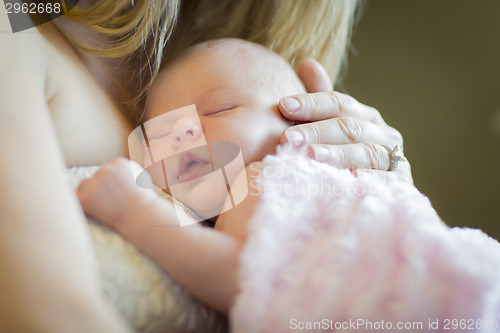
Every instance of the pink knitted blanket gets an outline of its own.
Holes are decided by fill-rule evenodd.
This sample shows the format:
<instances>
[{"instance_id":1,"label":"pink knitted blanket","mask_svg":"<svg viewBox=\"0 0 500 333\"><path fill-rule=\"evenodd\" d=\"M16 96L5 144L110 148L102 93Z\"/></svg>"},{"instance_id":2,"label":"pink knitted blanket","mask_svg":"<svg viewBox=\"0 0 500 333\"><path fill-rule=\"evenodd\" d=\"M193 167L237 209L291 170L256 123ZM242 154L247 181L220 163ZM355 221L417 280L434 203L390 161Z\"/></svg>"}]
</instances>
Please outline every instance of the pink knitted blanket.
<instances>
[{"instance_id":1,"label":"pink knitted blanket","mask_svg":"<svg viewBox=\"0 0 500 333\"><path fill-rule=\"evenodd\" d=\"M443 223L427 198L409 184L389 184L371 175L355 177L347 170L340 170L314 161L304 156L279 151L277 155L265 157L261 174L253 185L262 191L262 200L251 223L249 239L241 259L240 276L241 291L230 315L232 332L296 332L313 331L336 332L488 332L499 331L500 307L500 243L478 230L459 228L450 228Z\"/></svg>"}]
</instances>

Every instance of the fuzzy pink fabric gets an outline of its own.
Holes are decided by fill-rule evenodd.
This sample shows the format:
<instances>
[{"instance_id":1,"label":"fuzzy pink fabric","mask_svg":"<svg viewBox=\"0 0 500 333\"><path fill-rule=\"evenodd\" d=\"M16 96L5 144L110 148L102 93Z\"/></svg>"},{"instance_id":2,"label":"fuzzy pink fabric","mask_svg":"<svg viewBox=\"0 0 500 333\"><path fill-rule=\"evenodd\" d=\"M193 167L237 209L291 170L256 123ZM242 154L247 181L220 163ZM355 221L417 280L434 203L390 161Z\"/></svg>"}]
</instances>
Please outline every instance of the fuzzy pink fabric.
<instances>
[{"instance_id":1,"label":"fuzzy pink fabric","mask_svg":"<svg viewBox=\"0 0 500 333\"><path fill-rule=\"evenodd\" d=\"M500 243L478 230L448 227L441 220L427 198L411 185L387 183L371 175L355 177L347 170L342 170L318 163L305 156L279 151L277 156L268 156L263 162L263 170L256 182L262 191L262 200L250 226L250 237L242 255L240 271L240 293L230 315L232 332L295 332L312 331L377 332L482 332L499 331L500 307ZM409 321L423 325L409 327ZM397 325L408 325L398 329Z\"/></svg>"}]
</instances>

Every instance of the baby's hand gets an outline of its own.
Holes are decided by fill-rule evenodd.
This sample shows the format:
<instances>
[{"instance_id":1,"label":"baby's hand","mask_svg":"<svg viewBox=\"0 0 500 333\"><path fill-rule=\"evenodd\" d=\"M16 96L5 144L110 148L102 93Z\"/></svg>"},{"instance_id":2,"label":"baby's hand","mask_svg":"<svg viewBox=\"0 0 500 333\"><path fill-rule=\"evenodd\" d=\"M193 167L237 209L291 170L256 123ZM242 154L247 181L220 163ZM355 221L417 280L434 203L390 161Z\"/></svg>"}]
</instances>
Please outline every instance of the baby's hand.
<instances>
[{"instance_id":1,"label":"baby's hand","mask_svg":"<svg viewBox=\"0 0 500 333\"><path fill-rule=\"evenodd\" d=\"M133 171L133 168L141 168L136 163L124 158L118 158L100 168L94 177L82 181L77 191L77 195L86 214L113 228L117 229L124 221L132 212L145 205L156 197L156 195L153 190L141 188L136 183Z\"/></svg>"}]
</instances>

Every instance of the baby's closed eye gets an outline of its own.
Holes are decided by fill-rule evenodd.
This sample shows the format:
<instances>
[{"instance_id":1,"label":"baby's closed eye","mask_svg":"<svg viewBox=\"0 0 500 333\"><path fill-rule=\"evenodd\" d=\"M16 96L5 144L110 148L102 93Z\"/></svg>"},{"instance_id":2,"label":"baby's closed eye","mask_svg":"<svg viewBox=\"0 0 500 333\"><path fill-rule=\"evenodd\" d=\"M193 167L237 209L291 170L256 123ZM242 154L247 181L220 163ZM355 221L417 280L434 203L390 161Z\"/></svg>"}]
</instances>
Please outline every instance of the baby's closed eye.
<instances>
[{"instance_id":1,"label":"baby's closed eye","mask_svg":"<svg viewBox=\"0 0 500 333\"><path fill-rule=\"evenodd\" d=\"M203 115L210 116L217 116L224 112L232 110L238 107L239 106L233 103L227 103L225 104L221 104L215 105L209 108L204 112L203 111Z\"/></svg>"}]
</instances>

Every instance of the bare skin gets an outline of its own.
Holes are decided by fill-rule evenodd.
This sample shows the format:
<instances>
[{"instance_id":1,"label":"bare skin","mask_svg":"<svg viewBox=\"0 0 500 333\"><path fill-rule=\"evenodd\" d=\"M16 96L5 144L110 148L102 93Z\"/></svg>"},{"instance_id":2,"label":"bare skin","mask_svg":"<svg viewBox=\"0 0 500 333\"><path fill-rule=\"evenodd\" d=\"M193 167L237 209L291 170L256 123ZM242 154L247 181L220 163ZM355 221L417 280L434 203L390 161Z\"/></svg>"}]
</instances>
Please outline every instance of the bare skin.
<instances>
[{"instance_id":1,"label":"bare skin","mask_svg":"<svg viewBox=\"0 0 500 333\"><path fill-rule=\"evenodd\" d=\"M98 164L126 153L126 134L131 129L122 116L116 100L109 98L115 94L106 81L95 81L89 70L87 59L82 63L82 58L49 23L40 28L12 34L5 11L0 11L0 43L3 49L0 53L0 119L0 149L4 156L0 164L1 186L0 232L1 276L2 295L0 305L4 318L0 323L0 331L61 332L124 332L129 330L103 299L99 291L96 265L92 255L90 239L83 215L74 194L66 183L64 172L65 166ZM97 61L90 66L105 71ZM50 238L58 241L47 242Z\"/></svg>"},{"instance_id":2,"label":"bare skin","mask_svg":"<svg viewBox=\"0 0 500 333\"><path fill-rule=\"evenodd\" d=\"M146 116L150 119L184 105L197 104L199 123L208 142L232 142L240 147L247 172L236 171L231 188L249 187L247 177L255 178L259 168L253 163L258 162L266 155L274 153L282 131L290 124L277 110L276 101L283 95L306 91L290 66L280 57L259 45L234 39L228 39L201 44L162 72L155 82L148 98ZM187 228L179 228L175 210L171 202L166 201L136 185L128 161L121 159L104 166L92 179L83 181L78 190L78 196L86 213L113 228L140 248L161 266L175 279L198 298L221 311L228 312L237 293L237 271L240 253L247 238L247 226L259 197L252 193L248 194L242 203L219 215L214 230L195 225ZM194 119L180 118L154 127L150 144L156 150L173 154L182 149L188 149L198 146L201 137L198 128L192 127ZM220 196L213 191L214 179L191 183L187 182L178 186L185 186L185 193L176 197L196 212L209 198L221 204L228 200L227 193ZM185 135L189 130L192 135Z\"/></svg>"},{"instance_id":3,"label":"bare skin","mask_svg":"<svg viewBox=\"0 0 500 333\"><path fill-rule=\"evenodd\" d=\"M217 220L215 230L195 224L184 228L179 227L177 214L172 203L158 196L151 190L139 188L135 182L131 167L131 162L125 159L117 159L103 166L92 179L84 181L78 189L78 196L86 212L100 221L113 228L152 258L177 281L199 299L220 311L227 313L232 305L238 292L237 277L239 258L247 236L247 225L260 198L251 191L241 204L219 216ZM245 181L254 178L258 167L255 165L246 169L235 182ZM192 218L186 215L184 219Z\"/></svg>"},{"instance_id":4,"label":"bare skin","mask_svg":"<svg viewBox=\"0 0 500 333\"><path fill-rule=\"evenodd\" d=\"M76 50L49 24L17 34L11 34L6 11L1 7L0 12L0 99L0 150L4 154L0 166L1 183L0 236L0 285L2 296L0 306L4 320L0 322L0 331L77 332L119 332L128 330L100 296L96 269L89 238L83 215L74 195L65 181L64 170L66 166L95 165L126 154L126 135L131 129L122 116L121 101L115 83L127 81L108 71L109 67L96 58L86 56ZM292 116L280 106L280 111L292 118L305 120L326 119L336 116L335 100L328 100L311 111L304 102L301 110ZM399 138L387 140L391 133L382 126L382 135L375 138L400 144ZM305 75L308 87L326 87L315 82L314 75ZM323 129L339 126L334 119L317 125ZM310 137L307 142L321 142L322 138ZM336 139L329 137L322 143L330 143ZM75 33L85 33L77 25ZM363 165L371 165L366 158ZM132 97L136 91L127 91ZM387 154L379 148L378 153Z\"/></svg>"},{"instance_id":5,"label":"bare skin","mask_svg":"<svg viewBox=\"0 0 500 333\"><path fill-rule=\"evenodd\" d=\"M175 109L192 104L196 105L201 127L208 142L230 142L239 145L246 165L246 173L241 173L233 182L246 187L260 172L258 164L267 154L272 154L280 141L280 134L291 124L279 114L277 103L279 96L304 93L305 89L289 65L276 55L260 46L238 40L228 39L202 43L188 51L163 71L155 82L148 98L146 113L148 122ZM214 230L195 225L180 229L173 204L136 185L130 162L120 158L106 165L91 179L83 181L78 190L79 199L86 213L116 230L146 253L176 280L200 300L227 314L238 291L237 276L239 257L247 237L247 227L260 197L249 188L249 194L241 204L219 215ZM199 128L195 128L183 119L157 125L151 133L153 138L149 144L157 152L175 154L181 149L197 147L199 143ZM196 212L209 201L218 196L211 186L212 182L204 178L198 182L185 182L185 193L176 197Z\"/></svg>"}]
</instances>

